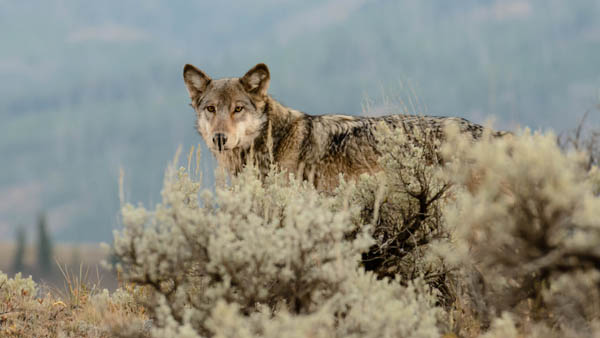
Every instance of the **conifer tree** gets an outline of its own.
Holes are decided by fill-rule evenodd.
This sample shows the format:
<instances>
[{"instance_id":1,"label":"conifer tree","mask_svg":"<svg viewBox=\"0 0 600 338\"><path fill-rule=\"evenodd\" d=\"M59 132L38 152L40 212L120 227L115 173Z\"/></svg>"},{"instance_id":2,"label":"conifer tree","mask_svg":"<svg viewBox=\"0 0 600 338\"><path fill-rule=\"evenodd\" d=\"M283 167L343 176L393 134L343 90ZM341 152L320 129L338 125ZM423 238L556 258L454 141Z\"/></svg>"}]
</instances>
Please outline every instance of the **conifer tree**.
<instances>
[{"instance_id":1,"label":"conifer tree","mask_svg":"<svg viewBox=\"0 0 600 338\"><path fill-rule=\"evenodd\" d=\"M17 244L13 260L12 268L13 272L17 273L22 271L24 266L23 262L24 258L26 241L26 234L23 226L18 226L16 234L16 244Z\"/></svg>"},{"instance_id":2,"label":"conifer tree","mask_svg":"<svg viewBox=\"0 0 600 338\"><path fill-rule=\"evenodd\" d=\"M45 213L41 213L38 217L38 243L37 260L38 268L44 273L48 273L51 271L52 263L52 244L47 229L47 221Z\"/></svg>"}]
</instances>

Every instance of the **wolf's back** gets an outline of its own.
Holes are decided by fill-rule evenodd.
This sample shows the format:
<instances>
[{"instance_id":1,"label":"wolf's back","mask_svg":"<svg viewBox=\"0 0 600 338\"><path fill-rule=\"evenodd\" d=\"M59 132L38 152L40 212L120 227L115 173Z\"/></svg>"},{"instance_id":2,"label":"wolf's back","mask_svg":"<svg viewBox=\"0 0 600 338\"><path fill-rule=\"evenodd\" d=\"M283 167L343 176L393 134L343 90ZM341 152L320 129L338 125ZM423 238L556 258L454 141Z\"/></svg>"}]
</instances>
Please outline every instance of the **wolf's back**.
<instances>
[{"instance_id":1,"label":"wolf's back","mask_svg":"<svg viewBox=\"0 0 600 338\"><path fill-rule=\"evenodd\" d=\"M359 117L339 115L326 115L313 117L317 129L325 134L342 136L351 135L370 138L376 131L379 124L383 123L392 129L401 129L409 136L419 134L426 134L442 140L446 137L444 134L448 127L452 125L456 127L461 134L465 134L477 139L481 138L486 130L485 127L462 118L398 114L378 117ZM503 136L509 132L489 131L492 136Z\"/></svg>"},{"instance_id":2,"label":"wolf's back","mask_svg":"<svg viewBox=\"0 0 600 338\"><path fill-rule=\"evenodd\" d=\"M440 139L444 139L447 128L451 126L456 126L461 134L469 135L475 139L480 139L486 130L484 126L474 123L463 118L456 117L408 115L398 114L400 115L391 115L373 119L378 120L383 120L389 126L393 128L403 128L409 135L418 132L424 132ZM502 131L493 131L489 130L490 134L496 137L500 137L511 133Z\"/></svg>"}]
</instances>

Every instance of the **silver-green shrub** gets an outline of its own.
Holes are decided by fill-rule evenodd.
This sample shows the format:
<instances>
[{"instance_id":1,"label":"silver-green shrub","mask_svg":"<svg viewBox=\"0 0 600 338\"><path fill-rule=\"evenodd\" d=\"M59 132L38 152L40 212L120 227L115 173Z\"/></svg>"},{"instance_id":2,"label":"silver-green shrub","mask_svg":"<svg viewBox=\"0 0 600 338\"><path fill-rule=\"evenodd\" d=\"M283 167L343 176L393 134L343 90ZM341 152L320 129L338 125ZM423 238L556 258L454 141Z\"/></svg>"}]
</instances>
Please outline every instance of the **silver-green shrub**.
<instances>
[{"instance_id":1,"label":"silver-green shrub","mask_svg":"<svg viewBox=\"0 0 600 338\"><path fill-rule=\"evenodd\" d=\"M427 286L421 280L404 287L399 284L378 280L370 273L365 273L361 270L343 283L340 291L327 301L314 313L299 315L293 315L286 311L281 311L272 316L268 309L256 312L248 316L241 316L238 305L219 302L208 322L216 337L327 337L375 338L380 337L438 337L437 320L440 311L433 306L433 299Z\"/></svg>"},{"instance_id":2,"label":"silver-green shrub","mask_svg":"<svg viewBox=\"0 0 600 338\"><path fill-rule=\"evenodd\" d=\"M200 186L184 169L177 170L172 166L167 170L162 196L163 201L153 210L127 204L122 209L124 229L115 233L114 250L119 259L122 275L127 281L149 286L153 291L153 302L148 305L154 316L152 334L157 337L171 336L190 337L208 336L223 337L273 337L277 336L324 337L433 337L438 336L437 321L439 310L434 306L432 292L421 281L407 282L408 286L377 279L359 268L362 253L375 243L367 232L354 226L358 210L342 198L320 195L308 182L300 182L274 170L262 180L256 169L248 166L227 185L219 186L214 194L207 191L199 192Z\"/></svg>"},{"instance_id":3,"label":"silver-green shrub","mask_svg":"<svg viewBox=\"0 0 600 338\"><path fill-rule=\"evenodd\" d=\"M12 303L18 303L14 300L17 299L27 302L35 300L38 291L37 284L33 280L31 276L27 278L22 278L21 273L17 273L13 278L10 278L0 270L0 300L1 304L10 303L12 298Z\"/></svg>"},{"instance_id":4,"label":"silver-green shrub","mask_svg":"<svg viewBox=\"0 0 600 338\"><path fill-rule=\"evenodd\" d=\"M600 172L584 155L559 149L552 134L531 133L494 139L486 135L476 142L449 128L445 141L434 138L424 130L403 131L383 129L378 141L384 154L378 164L382 172L341 185L334 196L319 194L310 184L273 170L264 178L251 166L216 188L215 193L200 190L200 185L185 169L167 169L161 203L151 210L127 204L122 208L124 229L115 234L114 248L124 280L151 288L152 336L210 337L437 337L441 330L467 336L501 337L588 336L598 332L600 309Z\"/></svg>"},{"instance_id":5,"label":"silver-green shrub","mask_svg":"<svg viewBox=\"0 0 600 338\"><path fill-rule=\"evenodd\" d=\"M350 188L350 203L361 210L359 217L354 219L356 225L370 224L375 243L364 256L363 263L366 268L375 272L381 277L400 277L400 281L409 281L419 276L423 276L429 284L442 291L445 303L451 302L452 295L446 284L449 277L448 271L440 257L429 254L429 247L431 243L448 237L441 212L450 188L449 180L443 175L439 150L442 141L434 130L416 126L409 131L402 128L393 129L381 124L377 136L378 148L382 154L378 162L381 171L372 176L364 175L355 183L346 183ZM349 187L343 186L342 191Z\"/></svg>"},{"instance_id":6,"label":"silver-green shrub","mask_svg":"<svg viewBox=\"0 0 600 338\"><path fill-rule=\"evenodd\" d=\"M463 190L456 193L456 202L445 209L444 214L452 234L452 243L442 243L438 248L447 261L463 271L463 283L481 287L469 287L470 296L486 319L490 320L506 311L518 314L515 318L545 321L563 329L591 333L590 322L600 315L599 279L600 275L600 200L594 180L597 174L589 171L587 156L576 152L563 152L556 144L556 138L551 134L532 133L526 130L520 136L484 140L475 144L457 136L444 147L444 153L450 163L447 167L449 177Z\"/></svg>"}]
</instances>

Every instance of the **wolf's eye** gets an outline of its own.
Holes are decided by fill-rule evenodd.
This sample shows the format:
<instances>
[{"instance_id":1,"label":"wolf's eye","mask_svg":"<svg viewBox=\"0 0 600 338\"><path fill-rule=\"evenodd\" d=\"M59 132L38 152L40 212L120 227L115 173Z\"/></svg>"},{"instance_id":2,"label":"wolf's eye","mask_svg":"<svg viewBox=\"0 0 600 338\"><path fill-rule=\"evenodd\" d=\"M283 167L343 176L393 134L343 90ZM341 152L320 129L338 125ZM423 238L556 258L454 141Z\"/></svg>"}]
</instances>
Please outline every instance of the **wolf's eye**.
<instances>
[{"instance_id":1,"label":"wolf's eye","mask_svg":"<svg viewBox=\"0 0 600 338\"><path fill-rule=\"evenodd\" d=\"M238 113L242 111L244 107L242 106L236 106L234 110L234 112Z\"/></svg>"},{"instance_id":2,"label":"wolf's eye","mask_svg":"<svg viewBox=\"0 0 600 338\"><path fill-rule=\"evenodd\" d=\"M215 111L216 111L214 106L207 106L206 109L208 112L215 113Z\"/></svg>"}]
</instances>

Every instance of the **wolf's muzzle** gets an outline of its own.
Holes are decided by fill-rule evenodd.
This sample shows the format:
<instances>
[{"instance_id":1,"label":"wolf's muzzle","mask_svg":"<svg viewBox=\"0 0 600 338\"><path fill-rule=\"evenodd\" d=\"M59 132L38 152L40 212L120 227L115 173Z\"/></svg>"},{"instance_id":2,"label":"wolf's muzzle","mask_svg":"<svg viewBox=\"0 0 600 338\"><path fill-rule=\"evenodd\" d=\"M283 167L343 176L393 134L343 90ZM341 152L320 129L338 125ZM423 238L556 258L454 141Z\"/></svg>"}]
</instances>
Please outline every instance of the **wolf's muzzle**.
<instances>
[{"instance_id":1,"label":"wolf's muzzle","mask_svg":"<svg viewBox=\"0 0 600 338\"><path fill-rule=\"evenodd\" d=\"M218 150L221 151L225 148L225 145L227 141L227 137L225 134L221 133L215 133L213 137L213 142L216 147L217 145Z\"/></svg>"}]
</instances>

